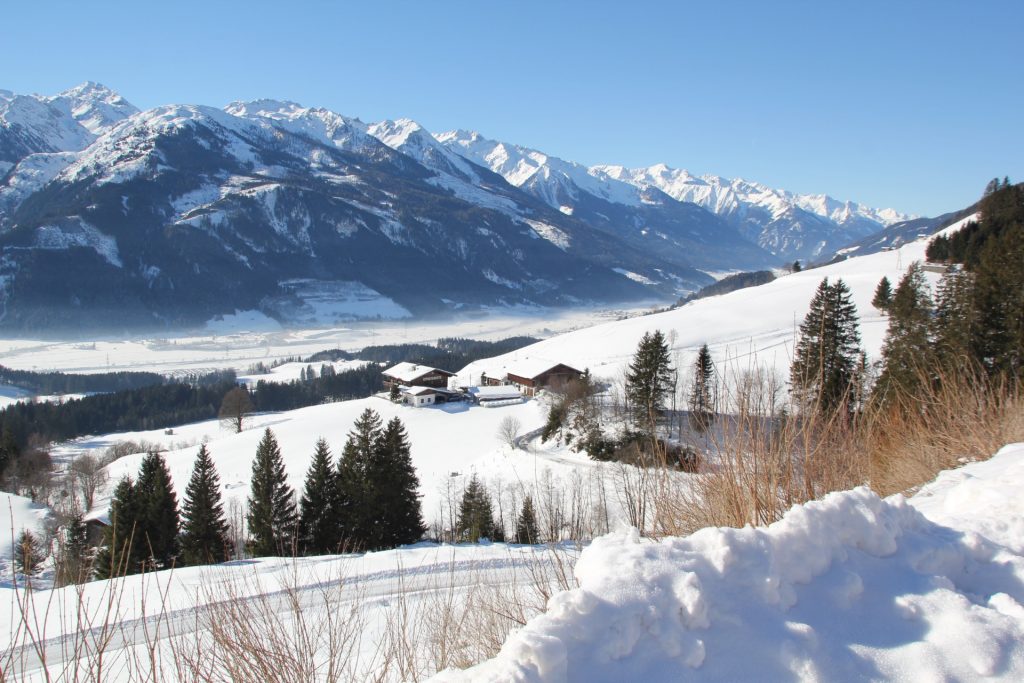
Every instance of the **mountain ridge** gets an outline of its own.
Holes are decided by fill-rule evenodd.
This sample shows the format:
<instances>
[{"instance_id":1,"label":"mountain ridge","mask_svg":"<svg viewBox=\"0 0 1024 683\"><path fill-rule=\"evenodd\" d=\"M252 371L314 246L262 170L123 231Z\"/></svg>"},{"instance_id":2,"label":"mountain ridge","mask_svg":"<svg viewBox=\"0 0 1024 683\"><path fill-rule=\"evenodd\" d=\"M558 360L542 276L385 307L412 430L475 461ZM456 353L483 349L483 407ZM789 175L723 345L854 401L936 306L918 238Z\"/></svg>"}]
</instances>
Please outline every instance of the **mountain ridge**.
<instances>
[{"instance_id":1,"label":"mountain ridge","mask_svg":"<svg viewBox=\"0 0 1024 683\"><path fill-rule=\"evenodd\" d=\"M50 97L0 92L0 302L0 328L27 330L71 324L193 325L238 310L259 310L287 323L314 324L373 314L374 309L419 315L492 306L557 306L647 300L673 300L712 281L709 272L779 266L779 256L748 239L730 222L693 202L679 201L652 183L625 182L577 164L472 134L490 153L472 155L443 134L435 135L410 119L369 123L322 108L269 99L230 103L224 107L172 104L141 111L105 85L89 82Z\"/></svg>"}]
</instances>

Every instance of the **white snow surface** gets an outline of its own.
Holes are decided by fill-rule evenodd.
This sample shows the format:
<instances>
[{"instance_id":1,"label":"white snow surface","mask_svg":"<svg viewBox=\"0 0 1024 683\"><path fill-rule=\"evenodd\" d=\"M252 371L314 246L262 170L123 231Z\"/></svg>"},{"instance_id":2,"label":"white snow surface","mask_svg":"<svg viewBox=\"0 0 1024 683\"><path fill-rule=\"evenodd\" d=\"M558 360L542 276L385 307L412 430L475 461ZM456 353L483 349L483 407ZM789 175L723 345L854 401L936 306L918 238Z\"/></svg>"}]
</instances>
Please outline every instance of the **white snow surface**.
<instances>
[{"instance_id":1,"label":"white snow surface","mask_svg":"<svg viewBox=\"0 0 1024 683\"><path fill-rule=\"evenodd\" d=\"M1024 681L1024 527L1024 443L1004 448L994 459L945 473L910 501L899 495L884 500L863 487L792 508L782 520L766 528L707 528L685 538L644 541L633 530L602 536L584 550L574 570L580 587L553 596L547 610L509 638L496 658L467 670L442 672L436 681L715 681L837 681L892 680L923 681Z\"/></svg>"},{"instance_id":2,"label":"white snow surface","mask_svg":"<svg viewBox=\"0 0 1024 683\"><path fill-rule=\"evenodd\" d=\"M507 143L490 140L475 132L459 130L435 135L436 139L448 148L477 164L489 169L502 176L511 184L518 187L529 185L535 188L543 199L550 205L561 210L577 199L580 190L611 202L632 206L638 206L644 203L643 193L633 185L610 178L598 177L583 165L553 157L538 151Z\"/></svg>"},{"instance_id":3,"label":"white snow surface","mask_svg":"<svg viewBox=\"0 0 1024 683\"><path fill-rule=\"evenodd\" d=\"M890 209L875 209L850 201L840 201L823 194L800 194L770 188L762 184L739 179L728 179L709 174L694 176L685 170L671 168L663 163L646 168L628 169L621 166L594 166L589 171L595 175L629 183L641 188L653 187L680 201L695 203L719 215L733 213L755 205L766 210L776 219L794 207L833 221L841 225L858 218L866 219L883 226L915 217Z\"/></svg>"}]
</instances>

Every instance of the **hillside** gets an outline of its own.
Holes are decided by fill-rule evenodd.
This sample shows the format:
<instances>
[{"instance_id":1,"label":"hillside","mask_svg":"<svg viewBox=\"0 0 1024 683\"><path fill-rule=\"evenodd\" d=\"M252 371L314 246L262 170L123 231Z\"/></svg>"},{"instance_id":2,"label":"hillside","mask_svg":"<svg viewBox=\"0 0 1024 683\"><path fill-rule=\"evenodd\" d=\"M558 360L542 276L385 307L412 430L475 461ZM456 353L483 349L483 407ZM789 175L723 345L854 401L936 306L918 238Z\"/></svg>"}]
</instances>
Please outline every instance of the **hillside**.
<instances>
[{"instance_id":1,"label":"hillside","mask_svg":"<svg viewBox=\"0 0 1024 683\"><path fill-rule=\"evenodd\" d=\"M850 288L859 316L863 345L870 359L878 359L888 320L870 304L876 287L883 275L895 283L911 263L925 260L926 240L919 239L893 250L880 252L782 276L767 284L694 301L674 310L595 326L545 340L516 352L470 365L459 374L462 381L478 381L481 374L499 376L519 362L563 362L603 378L619 379L630 360L644 332L660 329L667 335L678 367L684 369L690 367L700 346L707 343L721 371L734 379L738 373L758 367L774 368L784 377L788 373L796 330L805 315L815 290L823 278L842 278ZM942 234L952 232L973 219L974 214L947 227Z\"/></svg>"}]
</instances>

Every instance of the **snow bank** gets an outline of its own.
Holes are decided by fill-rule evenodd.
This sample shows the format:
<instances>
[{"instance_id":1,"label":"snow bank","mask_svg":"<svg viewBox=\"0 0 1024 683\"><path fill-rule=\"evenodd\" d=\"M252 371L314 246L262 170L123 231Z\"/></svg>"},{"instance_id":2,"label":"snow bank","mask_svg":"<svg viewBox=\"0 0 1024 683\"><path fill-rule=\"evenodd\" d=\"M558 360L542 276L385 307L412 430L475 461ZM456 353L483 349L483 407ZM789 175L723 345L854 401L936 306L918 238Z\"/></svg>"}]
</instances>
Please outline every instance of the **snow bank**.
<instances>
[{"instance_id":1,"label":"snow bank","mask_svg":"<svg viewBox=\"0 0 1024 683\"><path fill-rule=\"evenodd\" d=\"M600 538L584 551L575 569L580 588L554 596L545 614L534 619L507 641L497 657L468 670L442 672L438 681L834 680L1024 680L1024 558L1021 554L1024 477L1024 443L1004 450L991 460L942 475L910 502L899 495L883 500L866 488L834 494L791 510L781 521L763 529L708 528L687 537L644 542L633 530Z\"/></svg>"}]
</instances>

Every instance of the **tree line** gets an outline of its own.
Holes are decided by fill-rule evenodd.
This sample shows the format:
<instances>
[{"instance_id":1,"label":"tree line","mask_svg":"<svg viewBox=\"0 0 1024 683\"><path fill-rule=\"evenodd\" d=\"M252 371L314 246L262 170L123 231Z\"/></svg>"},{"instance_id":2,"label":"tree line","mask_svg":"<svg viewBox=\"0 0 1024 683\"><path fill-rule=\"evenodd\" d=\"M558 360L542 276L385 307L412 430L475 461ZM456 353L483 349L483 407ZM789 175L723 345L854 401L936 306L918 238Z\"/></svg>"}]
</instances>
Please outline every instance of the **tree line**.
<instances>
[{"instance_id":1,"label":"tree line","mask_svg":"<svg viewBox=\"0 0 1024 683\"><path fill-rule=\"evenodd\" d=\"M157 373L125 371L90 374L74 374L59 372L45 372L18 370L0 365L0 383L11 385L31 392L38 395L82 393L105 393L139 388L163 383L167 381L166 377Z\"/></svg>"},{"instance_id":2,"label":"tree line","mask_svg":"<svg viewBox=\"0 0 1024 683\"><path fill-rule=\"evenodd\" d=\"M136 478L124 477L114 489L105 536L94 563L96 575L101 578L181 566L222 562L240 551L251 557L300 554L315 555L351 550L378 550L418 541L424 533L418 490L419 482L411 462L411 445L402 422L396 417L385 425L375 411L367 409L356 421L336 462L325 439L318 439L300 496L289 486L281 449L271 428L266 429L256 449L245 516L247 534L244 548L234 548L223 505L220 481L210 451L204 443L198 451L180 510L165 460L158 452L145 455Z\"/></svg>"}]
</instances>

